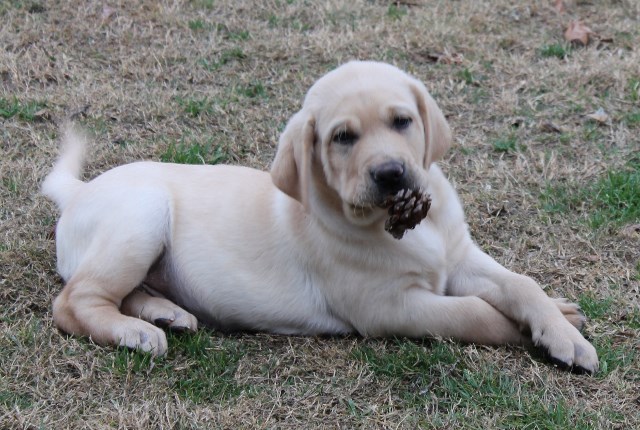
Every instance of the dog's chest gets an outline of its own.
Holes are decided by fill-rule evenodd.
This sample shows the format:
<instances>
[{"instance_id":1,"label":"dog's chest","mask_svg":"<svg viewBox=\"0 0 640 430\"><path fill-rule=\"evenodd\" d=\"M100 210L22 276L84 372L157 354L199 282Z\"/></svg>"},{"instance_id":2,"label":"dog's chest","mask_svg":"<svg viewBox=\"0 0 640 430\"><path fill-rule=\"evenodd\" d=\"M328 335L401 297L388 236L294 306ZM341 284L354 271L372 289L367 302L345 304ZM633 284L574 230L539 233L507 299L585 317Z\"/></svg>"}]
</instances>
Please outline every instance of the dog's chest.
<instances>
[{"instance_id":1,"label":"dog's chest","mask_svg":"<svg viewBox=\"0 0 640 430\"><path fill-rule=\"evenodd\" d=\"M323 284L322 289L337 290L344 292L352 291L356 294L363 290L371 292L377 290L402 289L418 286L437 294L443 294L447 274L445 242L438 231L425 222L405 235L401 240L385 240L363 244L344 244L331 249L318 259L321 263L318 267L317 280Z\"/></svg>"}]
</instances>

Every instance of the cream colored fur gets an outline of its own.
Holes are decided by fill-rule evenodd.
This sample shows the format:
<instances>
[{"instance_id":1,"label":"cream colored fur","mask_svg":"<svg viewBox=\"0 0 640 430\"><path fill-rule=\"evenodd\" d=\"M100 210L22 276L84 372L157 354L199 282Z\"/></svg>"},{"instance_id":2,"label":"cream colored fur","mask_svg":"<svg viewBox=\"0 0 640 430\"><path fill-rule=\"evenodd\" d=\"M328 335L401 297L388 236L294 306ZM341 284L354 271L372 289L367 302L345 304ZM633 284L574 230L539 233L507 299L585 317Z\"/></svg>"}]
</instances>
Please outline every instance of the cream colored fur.
<instances>
[{"instance_id":1,"label":"cream colored fur","mask_svg":"<svg viewBox=\"0 0 640 430\"><path fill-rule=\"evenodd\" d=\"M97 343L123 345L163 355L167 349L166 335L160 327L196 331L198 321L224 329L260 330L288 334L332 334L356 332L368 336L439 336L486 344L533 343L545 349L560 364L593 373L599 366L595 350L578 331L584 320L576 305L549 298L531 278L510 272L481 251L470 238L457 194L435 163L449 147L451 138L445 117L421 83L391 65L369 62L351 62L325 75L309 90L301 110L293 116L282 135L271 173L233 166L195 166L142 162L117 167L84 184L78 178L83 158L83 138L70 128L65 135L62 155L43 185L43 193L57 203L62 212L57 229L58 270L67 283L53 304L56 325L66 332L90 337ZM387 162L402 166L407 185L424 188L432 197L432 206L426 219L399 241L383 230L386 211L378 207L388 185L374 181L374 172ZM340 139L342 131L355 139Z\"/></svg>"}]
</instances>

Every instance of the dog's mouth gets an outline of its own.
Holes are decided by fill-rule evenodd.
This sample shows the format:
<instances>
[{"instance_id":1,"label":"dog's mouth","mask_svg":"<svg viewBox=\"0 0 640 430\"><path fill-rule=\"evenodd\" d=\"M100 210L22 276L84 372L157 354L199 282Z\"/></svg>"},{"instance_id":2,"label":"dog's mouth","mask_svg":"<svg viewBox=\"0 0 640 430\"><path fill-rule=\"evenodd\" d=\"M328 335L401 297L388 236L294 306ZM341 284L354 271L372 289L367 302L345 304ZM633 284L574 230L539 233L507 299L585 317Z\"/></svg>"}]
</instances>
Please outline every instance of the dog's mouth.
<instances>
[{"instance_id":1,"label":"dog's mouth","mask_svg":"<svg viewBox=\"0 0 640 430\"><path fill-rule=\"evenodd\" d=\"M361 200L356 203L345 203L344 207L347 213L347 217L353 222L357 224L368 224L377 220L382 220L386 211L386 216L384 227L387 232L397 239L401 239L407 230L414 229L426 217L431 205L431 198L429 194L421 188L406 188L384 197L377 197L370 200Z\"/></svg>"},{"instance_id":2,"label":"dog's mouth","mask_svg":"<svg viewBox=\"0 0 640 430\"><path fill-rule=\"evenodd\" d=\"M351 203L347 204L350 215L356 218L367 218L371 216L373 212L381 208L377 205L372 203L364 203Z\"/></svg>"}]
</instances>

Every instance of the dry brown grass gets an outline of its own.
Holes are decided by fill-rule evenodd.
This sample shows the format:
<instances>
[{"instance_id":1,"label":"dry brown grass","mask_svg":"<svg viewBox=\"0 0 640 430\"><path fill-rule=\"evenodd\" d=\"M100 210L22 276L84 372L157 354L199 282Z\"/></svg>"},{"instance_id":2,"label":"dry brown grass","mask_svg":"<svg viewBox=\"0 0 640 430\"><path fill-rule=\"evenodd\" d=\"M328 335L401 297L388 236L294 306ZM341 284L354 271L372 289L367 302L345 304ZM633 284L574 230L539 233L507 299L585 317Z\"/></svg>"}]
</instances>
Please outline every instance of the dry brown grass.
<instances>
[{"instance_id":1,"label":"dry brown grass","mask_svg":"<svg viewBox=\"0 0 640 430\"><path fill-rule=\"evenodd\" d=\"M0 170L0 428L250 428L254 427L477 428L640 428L640 284L640 235L628 226L638 219L591 228L587 203L573 203L565 213L549 212L542 192L558 199L578 196L611 170L640 165L640 23L639 4L633 0L573 1L563 16L551 9L552 1L422 1L393 3L384 1L286 1L174 0L128 2L0 1L0 103L17 103L16 115L0 114L1 151ZM55 272L55 245L50 235L57 211L38 194L38 186L55 157L59 121L73 114L96 135L87 179L114 165L141 159L160 159L172 145L210 142L228 162L267 169L280 131L312 82L332 67L352 58L387 60L425 80L453 127L457 143L443 163L466 205L470 226L481 246L507 266L536 278L554 295L580 300L591 319L586 331L601 353L604 370L593 378L562 373L522 348L490 348L452 343L282 337L259 335L226 336L206 331L195 337L171 338L170 357L158 361L61 335L51 324L50 303L62 285ZM563 49L563 26L576 17L584 20L599 36L588 47L571 49L565 59L549 55ZM600 126L584 117L602 106L612 119ZM545 123L553 123L561 132L553 132Z\"/></svg>"}]
</instances>

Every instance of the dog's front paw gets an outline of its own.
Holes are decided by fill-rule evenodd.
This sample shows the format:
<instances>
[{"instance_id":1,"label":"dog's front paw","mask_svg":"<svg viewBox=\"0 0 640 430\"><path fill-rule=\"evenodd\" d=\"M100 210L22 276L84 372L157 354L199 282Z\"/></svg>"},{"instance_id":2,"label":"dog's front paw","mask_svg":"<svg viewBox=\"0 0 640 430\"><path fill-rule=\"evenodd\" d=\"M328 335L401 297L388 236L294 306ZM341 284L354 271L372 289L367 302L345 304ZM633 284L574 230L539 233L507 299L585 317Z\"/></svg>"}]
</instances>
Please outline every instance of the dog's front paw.
<instances>
[{"instance_id":1,"label":"dog's front paw","mask_svg":"<svg viewBox=\"0 0 640 430\"><path fill-rule=\"evenodd\" d=\"M166 354L168 347L166 336L164 331L144 321L131 318L124 324L119 324L113 328L112 336L115 344L126 347L131 349L135 349L147 352L157 356L162 356Z\"/></svg>"},{"instance_id":2,"label":"dog's front paw","mask_svg":"<svg viewBox=\"0 0 640 430\"><path fill-rule=\"evenodd\" d=\"M574 326L564 320L557 324L548 324L538 329L532 330L532 339L535 345L543 350L551 361L559 367L579 374L586 373L593 374L598 370L599 364L597 353L595 349L580 333Z\"/></svg>"}]
</instances>

